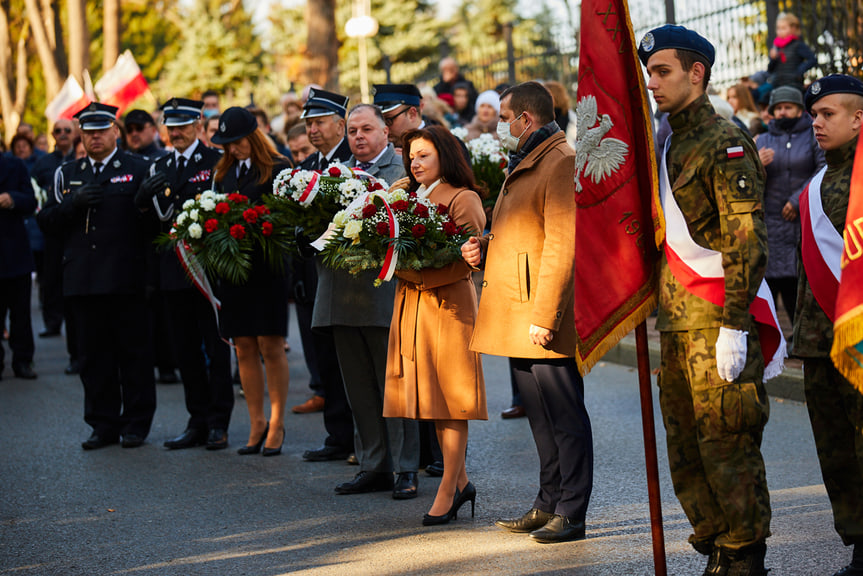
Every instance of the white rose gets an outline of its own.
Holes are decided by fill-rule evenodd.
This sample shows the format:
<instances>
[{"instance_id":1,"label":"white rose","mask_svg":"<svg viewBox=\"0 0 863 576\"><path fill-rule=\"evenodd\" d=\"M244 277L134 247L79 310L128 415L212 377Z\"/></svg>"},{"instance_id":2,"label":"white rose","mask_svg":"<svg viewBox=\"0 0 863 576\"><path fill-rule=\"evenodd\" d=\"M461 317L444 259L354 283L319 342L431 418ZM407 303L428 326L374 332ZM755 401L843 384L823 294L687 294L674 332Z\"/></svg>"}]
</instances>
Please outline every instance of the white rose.
<instances>
[{"instance_id":1,"label":"white rose","mask_svg":"<svg viewBox=\"0 0 863 576\"><path fill-rule=\"evenodd\" d=\"M388 202L391 203L402 200L408 200L409 196L405 190L400 188L398 188L389 192L388 196Z\"/></svg>"},{"instance_id":2,"label":"white rose","mask_svg":"<svg viewBox=\"0 0 863 576\"><path fill-rule=\"evenodd\" d=\"M362 229L362 222L357 220L351 220L345 224L343 234L345 238L350 238L356 241L359 239L359 235Z\"/></svg>"},{"instance_id":3,"label":"white rose","mask_svg":"<svg viewBox=\"0 0 863 576\"><path fill-rule=\"evenodd\" d=\"M341 210L334 215L333 219L333 223L337 228L343 228L347 222L349 217L347 210Z\"/></svg>"},{"instance_id":4,"label":"white rose","mask_svg":"<svg viewBox=\"0 0 863 576\"><path fill-rule=\"evenodd\" d=\"M201 238L203 229L198 223L192 223L188 228L188 232L191 238L195 238L196 239Z\"/></svg>"},{"instance_id":5,"label":"white rose","mask_svg":"<svg viewBox=\"0 0 863 576\"><path fill-rule=\"evenodd\" d=\"M184 211L183 210L176 218L176 225L181 226L182 226L188 217L188 213Z\"/></svg>"}]
</instances>

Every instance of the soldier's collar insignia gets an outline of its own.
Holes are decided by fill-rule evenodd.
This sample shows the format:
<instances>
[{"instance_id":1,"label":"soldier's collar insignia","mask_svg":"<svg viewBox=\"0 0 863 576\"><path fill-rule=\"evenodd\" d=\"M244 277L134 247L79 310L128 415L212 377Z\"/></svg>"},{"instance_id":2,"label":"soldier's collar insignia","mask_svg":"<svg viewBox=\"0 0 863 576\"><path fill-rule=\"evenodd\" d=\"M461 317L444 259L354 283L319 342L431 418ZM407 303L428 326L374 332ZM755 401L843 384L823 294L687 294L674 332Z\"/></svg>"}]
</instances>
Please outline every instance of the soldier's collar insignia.
<instances>
[{"instance_id":1,"label":"soldier's collar insignia","mask_svg":"<svg viewBox=\"0 0 863 576\"><path fill-rule=\"evenodd\" d=\"M121 164L120 160L116 159L118 160L114 160L113 165L114 168L118 168L122 165Z\"/></svg>"},{"instance_id":2,"label":"soldier's collar insignia","mask_svg":"<svg viewBox=\"0 0 863 576\"><path fill-rule=\"evenodd\" d=\"M173 159L171 158L169 158L166 163L169 168L172 165L173 161Z\"/></svg>"},{"instance_id":3,"label":"soldier's collar insignia","mask_svg":"<svg viewBox=\"0 0 863 576\"><path fill-rule=\"evenodd\" d=\"M200 153L195 153L193 157L196 163L201 161L202 157Z\"/></svg>"},{"instance_id":4,"label":"soldier's collar insignia","mask_svg":"<svg viewBox=\"0 0 863 576\"><path fill-rule=\"evenodd\" d=\"M655 39L652 33L648 32L643 38L641 42L641 47L645 52L649 52L653 50L655 46Z\"/></svg>"},{"instance_id":5,"label":"soldier's collar insignia","mask_svg":"<svg viewBox=\"0 0 863 576\"><path fill-rule=\"evenodd\" d=\"M811 94L816 95L820 93L822 88L820 82L816 81L809 88Z\"/></svg>"},{"instance_id":6,"label":"soldier's collar insignia","mask_svg":"<svg viewBox=\"0 0 863 576\"><path fill-rule=\"evenodd\" d=\"M80 165L80 169L83 170L86 168L87 163L86 161L82 161Z\"/></svg>"}]
</instances>

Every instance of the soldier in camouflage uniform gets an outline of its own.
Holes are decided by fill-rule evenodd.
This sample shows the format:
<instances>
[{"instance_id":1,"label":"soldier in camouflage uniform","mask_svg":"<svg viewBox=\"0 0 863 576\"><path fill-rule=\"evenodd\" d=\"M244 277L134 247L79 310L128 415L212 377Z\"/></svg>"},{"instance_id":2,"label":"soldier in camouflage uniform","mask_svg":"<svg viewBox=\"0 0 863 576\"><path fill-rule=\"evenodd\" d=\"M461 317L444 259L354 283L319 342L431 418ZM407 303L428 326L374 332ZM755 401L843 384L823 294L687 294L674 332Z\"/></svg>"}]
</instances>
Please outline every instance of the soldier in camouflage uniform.
<instances>
[{"instance_id":1,"label":"soldier in camouflage uniform","mask_svg":"<svg viewBox=\"0 0 863 576\"><path fill-rule=\"evenodd\" d=\"M764 364L758 338L749 309L763 277L767 258L766 230L762 213L764 173L753 143L740 129L716 114L705 93L715 52L710 42L683 27L667 25L649 32L642 41L638 53L650 76L649 85L660 111L667 112L673 132L665 156L671 192L683 215L691 238L700 246L721 253L724 272L724 306L718 306L694 295L673 275L664 253L660 266L660 303L657 328L661 333L660 403L667 435L668 458L675 491L693 527L690 542L697 551L710 557L704 575L766 575L763 564L771 514L764 465L760 449L763 428L768 418L768 403L763 381Z\"/></svg>"},{"instance_id":2,"label":"soldier in camouflage uniform","mask_svg":"<svg viewBox=\"0 0 863 576\"><path fill-rule=\"evenodd\" d=\"M863 576L863 454L863 397L835 368L830 357L833 340L833 323L817 301L807 277L816 271L804 268L802 256L798 253L798 297L793 335L794 355L804 359L804 384L807 403L823 477L833 510L835 528L846 545L854 545L853 561L837 572L833 576ZM863 118L863 82L849 76L832 75L812 83L806 95L806 107L812 116L816 140L824 151L827 164L820 187L820 197L824 212L840 235L845 227L854 157ZM810 184L809 194L817 192Z\"/></svg>"}]
</instances>

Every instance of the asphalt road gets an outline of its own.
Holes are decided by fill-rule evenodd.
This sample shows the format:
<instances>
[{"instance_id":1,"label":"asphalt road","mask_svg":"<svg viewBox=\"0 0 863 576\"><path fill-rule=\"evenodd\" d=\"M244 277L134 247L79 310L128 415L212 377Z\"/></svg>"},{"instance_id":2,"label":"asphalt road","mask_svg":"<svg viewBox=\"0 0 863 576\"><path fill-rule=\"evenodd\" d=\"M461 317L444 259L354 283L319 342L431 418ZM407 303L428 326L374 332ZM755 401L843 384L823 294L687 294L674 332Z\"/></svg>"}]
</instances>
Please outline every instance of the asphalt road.
<instances>
[{"instance_id":1,"label":"asphalt road","mask_svg":"<svg viewBox=\"0 0 863 576\"><path fill-rule=\"evenodd\" d=\"M447 526L425 528L420 522L432 501L438 480L421 473L418 499L396 502L387 493L335 496L333 486L352 477L358 469L343 462L309 463L301 459L303 450L319 446L324 436L321 414L289 415L283 455L273 458L236 455L248 435L248 418L243 399L238 397L230 432L231 448L217 453L198 449L168 452L161 443L184 429L186 417L180 385L158 385L158 407L148 443L137 449L108 448L85 453L79 446L91 431L83 421L83 391L78 377L66 376L62 339L38 340L35 382L14 379L7 365L0 388L0 575L305 575L498 574L650 575L654 574L636 372L631 368L602 362L586 379L587 404L592 417L595 447L595 481L585 541L545 546L493 527L498 517L519 515L530 507L537 489L538 462L526 419L503 421L498 413L510 403L506 360L493 357L484 358L491 420L472 423L467 468L478 492L476 518L463 507L457 521ZM832 528L832 515L820 475L805 405L774 398L763 444L773 509L772 537L768 541L768 562L772 576L830 575L851 557ZM659 406L655 406L668 574L700 576L705 560L688 546L689 525L673 494L667 468ZM309 393L297 329L291 326L291 388L288 406L304 401ZM34 313L34 330L42 326Z\"/></svg>"}]
</instances>

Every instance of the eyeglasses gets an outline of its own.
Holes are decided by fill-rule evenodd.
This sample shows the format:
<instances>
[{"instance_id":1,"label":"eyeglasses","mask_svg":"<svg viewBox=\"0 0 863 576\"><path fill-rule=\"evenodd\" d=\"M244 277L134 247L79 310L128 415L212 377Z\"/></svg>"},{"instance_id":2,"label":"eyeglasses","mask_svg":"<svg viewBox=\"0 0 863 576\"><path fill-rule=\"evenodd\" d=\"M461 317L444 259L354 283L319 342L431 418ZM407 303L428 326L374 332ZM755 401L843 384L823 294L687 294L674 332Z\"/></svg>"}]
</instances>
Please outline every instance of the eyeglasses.
<instances>
[{"instance_id":1,"label":"eyeglasses","mask_svg":"<svg viewBox=\"0 0 863 576\"><path fill-rule=\"evenodd\" d=\"M406 107L401 111L393 115L388 117L384 117L384 119L386 126L391 127L397 117L406 112L410 109L410 107Z\"/></svg>"},{"instance_id":2,"label":"eyeglasses","mask_svg":"<svg viewBox=\"0 0 863 576\"><path fill-rule=\"evenodd\" d=\"M142 125L127 125L126 128L127 133L143 132L145 130L146 126Z\"/></svg>"},{"instance_id":3,"label":"eyeglasses","mask_svg":"<svg viewBox=\"0 0 863 576\"><path fill-rule=\"evenodd\" d=\"M71 130L73 129L68 127L64 128L57 127L53 129L52 134L57 135L61 134L62 133L71 134L73 130Z\"/></svg>"}]
</instances>

